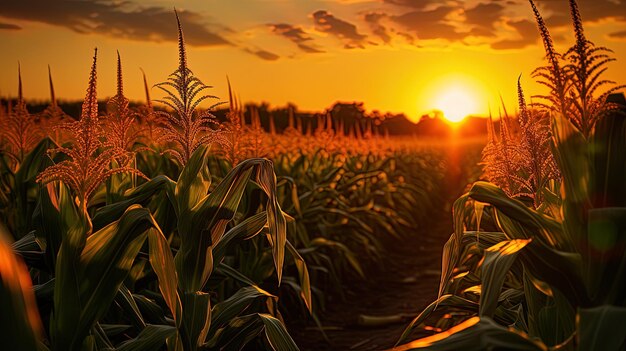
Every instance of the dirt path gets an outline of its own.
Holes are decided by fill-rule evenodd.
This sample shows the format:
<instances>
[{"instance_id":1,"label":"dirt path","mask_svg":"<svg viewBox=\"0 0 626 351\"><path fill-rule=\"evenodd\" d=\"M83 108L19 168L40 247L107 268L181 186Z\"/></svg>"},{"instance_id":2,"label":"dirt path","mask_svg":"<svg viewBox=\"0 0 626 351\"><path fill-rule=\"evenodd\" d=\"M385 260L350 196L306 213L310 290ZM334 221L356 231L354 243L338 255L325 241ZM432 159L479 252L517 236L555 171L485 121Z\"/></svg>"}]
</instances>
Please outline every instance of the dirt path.
<instances>
[{"instance_id":1,"label":"dirt path","mask_svg":"<svg viewBox=\"0 0 626 351\"><path fill-rule=\"evenodd\" d=\"M370 272L368 281L352 283L346 291L346 301L329 301L322 319L330 344L325 340L322 335L315 327L299 325L291 326L290 331L296 342L302 350L383 350L393 347L409 321L436 298L440 277L441 251L452 230L451 213L443 208L432 215L431 226L421 228L408 239L394 246L393 252L389 251L389 263L375 272ZM359 315L378 316L399 315L407 316L404 320L397 323L376 327L365 327L357 324Z\"/></svg>"},{"instance_id":2,"label":"dirt path","mask_svg":"<svg viewBox=\"0 0 626 351\"><path fill-rule=\"evenodd\" d=\"M328 300L326 310L320 317L329 341L325 340L321 332L311 325L297 324L288 326L290 333L302 351L343 350L386 350L393 347L409 322L427 306L436 299L440 276L442 248L453 232L451 209L452 202L462 194L468 180L460 166L466 161L462 160L466 155L462 148L452 146L447 156L448 167L444 181L442 198L448 201L432 211L428 225L417 229L404 240L390 243L385 265L367 271L368 281L346 282L346 301ZM375 316L387 316L402 315L407 318L396 323L375 327L365 327L357 323L360 315ZM418 331L411 336L416 337L431 335L424 331Z\"/></svg>"}]
</instances>

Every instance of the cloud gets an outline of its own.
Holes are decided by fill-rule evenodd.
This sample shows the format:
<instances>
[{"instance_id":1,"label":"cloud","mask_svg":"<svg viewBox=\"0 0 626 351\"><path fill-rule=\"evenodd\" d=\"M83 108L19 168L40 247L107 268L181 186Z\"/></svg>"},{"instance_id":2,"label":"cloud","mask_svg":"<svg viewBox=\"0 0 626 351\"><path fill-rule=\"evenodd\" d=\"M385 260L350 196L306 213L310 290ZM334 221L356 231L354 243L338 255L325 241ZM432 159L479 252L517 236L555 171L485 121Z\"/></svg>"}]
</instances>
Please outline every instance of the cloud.
<instances>
[{"instance_id":1,"label":"cloud","mask_svg":"<svg viewBox=\"0 0 626 351\"><path fill-rule=\"evenodd\" d=\"M296 44L301 50L307 53L323 53L324 51L309 43L313 41L313 38L301 28L288 24L282 23L280 24L271 24L269 25L273 33L284 37Z\"/></svg>"},{"instance_id":2,"label":"cloud","mask_svg":"<svg viewBox=\"0 0 626 351\"><path fill-rule=\"evenodd\" d=\"M413 8L418 9L424 9L434 4L440 4L444 2L440 0L383 0L384 3Z\"/></svg>"},{"instance_id":3,"label":"cloud","mask_svg":"<svg viewBox=\"0 0 626 351\"><path fill-rule=\"evenodd\" d=\"M626 39L626 30L622 30L622 31L613 32L608 35L610 38L617 39Z\"/></svg>"},{"instance_id":4,"label":"cloud","mask_svg":"<svg viewBox=\"0 0 626 351\"><path fill-rule=\"evenodd\" d=\"M59 1L37 0L22 0L3 3L1 16L8 18L39 22L64 27L81 34L99 34L113 37L156 42L169 41L175 41L177 36L176 23L173 12L173 8L129 6L129 2L107 1ZM207 46L230 45L229 41L212 29L209 29L202 15L191 11L178 11L187 44L194 46ZM220 29L225 32L225 27Z\"/></svg>"},{"instance_id":5,"label":"cloud","mask_svg":"<svg viewBox=\"0 0 626 351\"><path fill-rule=\"evenodd\" d=\"M539 38L539 36L535 22L524 19L523 20L513 21L508 21L507 24L515 29L518 34L519 39L505 39L494 42L490 45L494 49L500 50L513 49L519 49L536 44Z\"/></svg>"},{"instance_id":6,"label":"cloud","mask_svg":"<svg viewBox=\"0 0 626 351\"><path fill-rule=\"evenodd\" d=\"M318 11L314 12L312 16L318 30L335 36L343 40L344 40L344 48L364 48L365 41L367 37L359 33L355 25L336 17L327 11L323 10Z\"/></svg>"},{"instance_id":7,"label":"cloud","mask_svg":"<svg viewBox=\"0 0 626 351\"><path fill-rule=\"evenodd\" d=\"M275 61L277 60L281 57L271 52L261 49L243 49L247 52L267 61Z\"/></svg>"},{"instance_id":8,"label":"cloud","mask_svg":"<svg viewBox=\"0 0 626 351\"><path fill-rule=\"evenodd\" d=\"M19 26L14 24L8 23L4 23L0 22L0 30L18 30L23 29Z\"/></svg>"},{"instance_id":9,"label":"cloud","mask_svg":"<svg viewBox=\"0 0 626 351\"><path fill-rule=\"evenodd\" d=\"M501 18L503 14L504 6L495 2L489 3L480 3L474 7L464 11L465 17L465 23L473 26L471 34L479 36L490 37L496 36L496 30L495 25Z\"/></svg>"},{"instance_id":10,"label":"cloud","mask_svg":"<svg viewBox=\"0 0 626 351\"><path fill-rule=\"evenodd\" d=\"M626 22L626 0L595 0L591 1L577 1L578 5L583 21L588 22L595 22L611 18L617 21ZM546 21L548 25L558 26L571 25L569 5L568 1L541 1L538 5L543 9L550 11L554 15L547 17Z\"/></svg>"},{"instance_id":11,"label":"cloud","mask_svg":"<svg viewBox=\"0 0 626 351\"><path fill-rule=\"evenodd\" d=\"M388 29L379 22L387 15L383 14L384 13L372 12L365 14L364 19L370 26L372 33L377 36L386 44L391 43L391 37L387 30Z\"/></svg>"},{"instance_id":12,"label":"cloud","mask_svg":"<svg viewBox=\"0 0 626 351\"><path fill-rule=\"evenodd\" d=\"M446 17L454 11L456 7L441 6L431 10L415 10L396 16L389 16L392 21L402 26L407 30L415 32L418 38L423 40L432 39L446 39L451 41L464 39L467 34L458 32L456 27L446 21Z\"/></svg>"}]
</instances>

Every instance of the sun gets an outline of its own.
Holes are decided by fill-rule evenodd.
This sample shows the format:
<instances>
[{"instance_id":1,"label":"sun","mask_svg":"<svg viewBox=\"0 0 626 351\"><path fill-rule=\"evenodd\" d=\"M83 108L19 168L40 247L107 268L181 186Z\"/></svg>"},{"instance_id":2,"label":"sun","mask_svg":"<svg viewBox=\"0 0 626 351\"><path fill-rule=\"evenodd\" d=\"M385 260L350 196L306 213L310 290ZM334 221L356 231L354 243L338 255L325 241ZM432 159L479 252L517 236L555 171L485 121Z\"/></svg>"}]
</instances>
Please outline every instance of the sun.
<instances>
[{"instance_id":1,"label":"sun","mask_svg":"<svg viewBox=\"0 0 626 351\"><path fill-rule=\"evenodd\" d=\"M444 118L451 122L456 123L460 122L467 116L477 112L477 107L476 100L473 93L472 93L467 89L460 87L452 87L445 90L439 94L435 102L435 109L442 111Z\"/></svg>"}]
</instances>

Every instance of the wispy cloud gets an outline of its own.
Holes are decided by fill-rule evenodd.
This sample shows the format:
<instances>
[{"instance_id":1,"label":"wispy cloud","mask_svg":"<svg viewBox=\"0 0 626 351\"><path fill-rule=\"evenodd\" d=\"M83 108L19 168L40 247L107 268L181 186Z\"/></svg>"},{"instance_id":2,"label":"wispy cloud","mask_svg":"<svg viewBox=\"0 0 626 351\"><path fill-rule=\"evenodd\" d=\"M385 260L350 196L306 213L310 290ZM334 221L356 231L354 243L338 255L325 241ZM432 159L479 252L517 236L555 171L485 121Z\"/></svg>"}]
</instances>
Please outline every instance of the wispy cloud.
<instances>
[{"instance_id":1,"label":"wispy cloud","mask_svg":"<svg viewBox=\"0 0 626 351\"><path fill-rule=\"evenodd\" d=\"M626 30L622 30L622 31L613 32L608 35L610 38L617 39L626 39Z\"/></svg>"},{"instance_id":2,"label":"wispy cloud","mask_svg":"<svg viewBox=\"0 0 626 351\"><path fill-rule=\"evenodd\" d=\"M400 15L390 16L390 19L407 30L416 34L417 38L422 40L435 39L460 40L466 37L466 34L458 31L456 27L447 21L445 18L457 9L455 7L447 6L441 6L437 8L429 10L413 10Z\"/></svg>"},{"instance_id":3,"label":"wispy cloud","mask_svg":"<svg viewBox=\"0 0 626 351\"><path fill-rule=\"evenodd\" d=\"M602 20L611 19L622 22L626 22L626 0L598 0L586 1L577 1L583 20L587 22L597 22ZM538 5L543 9L547 10L552 13L546 20L548 25L557 26L565 26L571 24L568 1L541 1Z\"/></svg>"},{"instance_id":4,"label":"wispy cloud","mask_svg":"<svg viewBox=\"0 0 626 351\"><path fill-rule=\"evenodd\" d=\"M15 24L8 23L4 23L0 22L0 30L18 30L22 29L21 27Z\"/></svg>"},{"instance_id":5,"label":"wispy cloud","mask_svg":"<svg viewBox=\"0 0 626 351\"><path fill-rule=\"evenodd\" d=\"M301 50L307 53L323 53L324 51L320 49L312 43L313 38L300 27L294 26L289 24L281 23L279 24L271 24L269 25L273 33L281 36L291 41L297 45Z\"/></svg>"},{"instance_id":6,"label":"wispy cloud","mask_svg":"<svg viewBox=\"0 0 626 351\"><path fill-rule=\"evenodd\" d=\"M260 49L252 49L248 48L243 50L258 57L264 60L269 61L275 61L279 59L281 57L278 55L273 53L266 50Z\"/></svg>"},{"instance_id":7,"label":"wispy cloud","mask_svg":"<svg viewBox=\"0 0 626 351\"><path fill-rule=\"evenodd\" d=\"M0 10L0 17L39 22L67 28L78 33L89 34L99 34L113 37L156 42L176 40L176 23L173 17L173 8L132 6L128 1L59 1L37 0L6 1ZM194 46L207 46L230 45L232 44L219 33L227 30L223 27L208 24L205 17L198 13L190 11L179 11L179 15L184 26L185 38L188 44Z\"/></svg>"},{"instance_id":8,"label":"wispy cloud","mask_svg":"<svg viewBox=\"0 0 626 351\"><path fill-rule=\"evenodd\" d=\"M506 23L517 31L519 37L516 39L504 39L491 43L491 48L501 50L512 49L519 49L536 44L539 38L538 32L535 23L529 20L522 19L524 20L513 21L509 21Z\"/></svg>"},{"instance_id":9,"label":"wispy cloud","mask_svg":"<svg viewBox=\"0 0 626 351\"><path fill-rule=\"evenodd\" d=\"M364 48L367 36L359 33L355 25L344 20L338 18L326 10L321 10L314 12L312 16L318 30L335 36L343 40L345 48Z\"/></svg>"},{"instance_id":10,"label":"wispy cloud","mask_svg":"<svg viewBox=\"0 0 626 351\"><path fill-rule=\"evenodd\" d=\"M377 36L386 44L390 43L392 38L385 26L381 24L381 20L387 16L383 13L377 12L373 12L365 14L364 19L370 26L372 33Z\"/></svg>"},{"instance_id":11,"label":"wispy cloud","mask_svg":"<svg viewBox=\"0 0 626 351\"><path fill-rule=\"evenodd\" d=\"M492 2L490 3L480 3L474 7L464 10L465 22L473 27L470 33L474 35L489 37L493 37L497 35L496 30L496 24L501 20L504 13L504 6L496 2Z\"/></svg>"}]
</instances>

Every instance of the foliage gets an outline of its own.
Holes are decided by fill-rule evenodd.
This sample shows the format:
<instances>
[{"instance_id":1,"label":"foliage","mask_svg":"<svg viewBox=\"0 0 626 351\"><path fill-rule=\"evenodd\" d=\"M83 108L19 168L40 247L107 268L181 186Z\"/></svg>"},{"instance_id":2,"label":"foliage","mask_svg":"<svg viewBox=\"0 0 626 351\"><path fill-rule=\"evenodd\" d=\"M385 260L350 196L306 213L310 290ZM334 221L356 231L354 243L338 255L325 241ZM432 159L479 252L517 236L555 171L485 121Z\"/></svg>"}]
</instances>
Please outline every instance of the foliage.
<instances>
[{"instance_id":1,"label":"foliage","mask_svg":"<svg viewBox=\"0 0 626 351\"><path fill-rule=\"evenodd\" d=\"M599 77L605 70L604 64L610 61L604 48L596 48L584 36L581 18L574 0L570 4L577 43L564 55L571 63L564 66L554 48L546 27L534 3L530 1L543 39L549 65L536 71L541 83L550 87L551 93L545 97L550 114L551 138L542 123L534 122L531 111L526 108L522 91L518 80L520 143L509 149L507 143L511 141L506 118L501 121L501 141L496 140L491 124L490 141L484 153L486 175L493 183L477 182L454 205L455 230L444 248L439 298L414 319L398 342L405 342L416 328L431 323L446 331L399 346L398 350L426 348L435 350L504 348L523 350L561 349L566 350L621 350L624 346L623 333L614 333L607 325L624 320L626 281L621 271L625 263L624 226L626 219L624 172L625 158L618 150L626 148L625 119L623 113L609 106L605 94L596 90L607 83ZM534 194L522 194L519 189L532 189ZM523 195L534 197L531 205ZM505 161L514 166L507 170ZM517 162L517 156L526 162ZM548 139L552 152L547 148Z\"/></svg>"},{"instance_id":2,"label":"foliage","mask_svg":"<svg viewBox=\"0 0 626 351\"><path fill-rule=\"evenodd\" d=\"M18 164L23 160L25 156L35 145L41 137L41 128L36 122L34 116L29 113L23 96L22 87L21 71L18 65L18 92L17 105L13 107L9 105L3 119L0 122L0 137L2 140L2 149L3 153L11 158L14 163Z\"/></svg>"},{"instance_id":3,"label":"foliage","mask_svg":"<svg viewBox=\"0 0 626 351\"><path fill-rule=\"evenodd\" d=\"M70 132L74 138L73 147L69 148L60 146L51 151L59 152L67 155L70 159L59 162L49 167L37 176L37 180L45 184L54 181L61 181L67 184L77 197L82 211L86 212L89 198L94 193L104 180L117 173L127 172L141 174L134 169L126 166L129 160L125 150L117 148L106 148L101 150L105 145L101 140L102 132L99 122L96 89L96 68L97 50L95 50L87 94L83 103L81 116L78 121L70 122L62 126ZM112 160L120 161L121 167L115 168L108 168Z\"/></svg>"},{"instance_id":4,"label":"foliage","mask_svg":"<svg viewBox=\"0 0 626 351\"><path fill-rule=\"evenodd\" d=\"M344 279L365 278L367 265L384 263L387 239L398 240L425 221L444 177L440 151L412 141L393 143L367 126L354 126L347 130L330 116L322 117L316 131L292 113L290 132L269 137L261 124L260 111L252 110L248 124L231 92L231 119L222 126L209 127L210 118L196 110L199 102L210 96L200 96L206 87L188 70L181 27L179 22L179 69L160 88L166 92L166 111L152 106L145 76L146 105L132 110L123 92L121 61L118 55L117 93L107 102L107 115L100 119L96 97L96 54L80 119L66 123L56 102L51 76L51 103L39 122L54 139L44 138L12 166L3 153L0 176L2 218L12 233L15 268L27 264L33 288L23 285L21 291L34 291L38 312L16 303L6 317L25 322L15 326L33 346L55 350L99 349L144 350L160 349L179 350L247 348L285 350L298 349L286 330L284 319L311 318L317 323L327 297ZM208 144L217 133L224 135L212 154ZM178 165L169 157L154 151L168 149ZM147 175L134 182L126 174ZM133 169L129 164L133 151L137 159ZM54 143L68 137L69 142L60 147ZM229 148L238 156L229 159Z\"/></svg>"},{"instance_id":5,"label":"foliage","mask_svg":"<svg viewBox=\"0 0 626 351\"><path fill-rule=\"evenodd\" d=\"M164 121L160 130L159 140L172 144L176 146L167 150L181 165L185 165L195 150L200 146L218 140L218 134L210 127L216 123L214 116L207 112L197 112L196 109L201 102L207 99L218 99L214 95L204 95L204 91L211 88L196 77L188 67L185 45L182 28L177 15L178 31L179 66L169 77L167 81L154 85L167 94L163 100L158 100L173 110L175 114L159 111ZM218 105L220 103L210 106L209 110Z\"/></svg>"}]
</instances>

